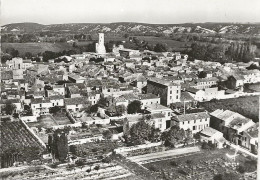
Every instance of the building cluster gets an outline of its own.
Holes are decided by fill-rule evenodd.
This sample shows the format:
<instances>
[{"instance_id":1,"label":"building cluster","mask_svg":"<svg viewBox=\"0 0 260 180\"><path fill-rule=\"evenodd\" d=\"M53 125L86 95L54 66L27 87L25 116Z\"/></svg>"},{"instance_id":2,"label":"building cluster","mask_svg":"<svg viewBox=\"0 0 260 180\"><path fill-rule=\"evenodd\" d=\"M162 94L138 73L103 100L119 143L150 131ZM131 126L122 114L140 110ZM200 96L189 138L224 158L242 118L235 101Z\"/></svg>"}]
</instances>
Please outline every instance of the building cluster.
<instances>
[{"instance_id":1,"label":"building cluster","mask_svg":"<svg viewBox=\"0 0 260 180\"><path fill-rule=\"evenodd\" d=\"M46 122L42 128L49 128L57 126L68 126L79 123L109 125L113 124L125 126L130 126L142 119L144 115L149 115L149 121L154 127L164 131L172 126L176 125L185 130L191 130L193 134L201 132L205 139L224 144L226 139L251 150L256 147L257 125L250 120L236 113L229 111L217 110L210 114L206 112L188 113L184 111L188 108L195 108L198 101L209 101L213 99L223 99L243 91L244 84L250 84L260 82L260 70L247 70L249 63L232 63L221 64L217 62L207 62L199 60L187 61L188 55L175 52L164 52L160 53L146 50L142 52L138 50L127 49L122 45L113 48L113 52L107 54L104 44L104 34L100 33L98 42L96 46L96 52L87 52L69 56L68 62L56 62L52 60L47 63L42 62L38 63L18 58L14 58L1 67L1 107L10 102L16 106L15 112L19 114L19 118L26 122L31 127L42 125L44 122L38 123L42 116L51 115L53 110L58 107L64 110L69 121L48 125ZM129 114L127 108L134 101L141 101L141 111L134 114ZM177 105L183 105L185 108L177 108ZM89 114L95 106L99 106Z\"/></svg>"}]
</instances>

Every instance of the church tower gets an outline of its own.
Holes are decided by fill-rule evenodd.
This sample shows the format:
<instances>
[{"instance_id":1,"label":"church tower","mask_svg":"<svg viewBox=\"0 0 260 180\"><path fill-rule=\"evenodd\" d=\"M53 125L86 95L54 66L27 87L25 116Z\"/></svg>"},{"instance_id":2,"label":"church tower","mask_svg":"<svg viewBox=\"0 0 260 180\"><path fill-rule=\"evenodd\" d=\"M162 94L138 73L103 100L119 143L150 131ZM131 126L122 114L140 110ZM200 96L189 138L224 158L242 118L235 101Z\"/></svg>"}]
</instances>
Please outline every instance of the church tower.
<instances>
[{"instance_id":1,"label":"church tower","mask_svg":"<svg viewBox=\"0 0 260 180\"><path fill-rule=\"evenodd\" d=\"M106 52L106 50L104 44L104 33L99 33L99 39L97 44L96 42L96 53L101 54L105 54Z\"/></svg>"}]
</instances>

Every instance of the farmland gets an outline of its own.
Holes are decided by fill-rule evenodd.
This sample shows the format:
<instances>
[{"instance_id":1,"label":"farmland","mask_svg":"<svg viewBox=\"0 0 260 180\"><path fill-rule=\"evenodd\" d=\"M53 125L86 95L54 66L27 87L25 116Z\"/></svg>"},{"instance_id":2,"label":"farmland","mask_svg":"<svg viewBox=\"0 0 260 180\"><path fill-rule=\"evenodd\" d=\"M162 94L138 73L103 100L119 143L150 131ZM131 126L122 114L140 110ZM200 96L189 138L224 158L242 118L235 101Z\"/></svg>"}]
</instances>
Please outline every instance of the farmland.
<instances>
[{"instance_id":1,"label":"farmland","mask_svg":"<svg viewBox=\"0 0 260 180\"><path fill-rule=\"evenodd\" d=\"M230 154L234 154L234 152L228 149L223 149L221 150L206 151L201 151L199 156L196 154L191 154L187 156L179 156L181 157L176 156L170 159L143 164L147 168L151 171L154 176L159 178L174 179L200 179L204 180L209 179L213 179L214 175L222 173L226 171L234 173L241 177L243 176L237 172L234 164L232 164L230 160L226 158L226 153ZM243 163L247 158L241 155L240 154L235 162Z\"/></svg>"},{"instance_id":2,"label":"farmland","mask_svg":"<svg viewBox=\"0 0 260 180\"><path fill-rule=\"evenodd\" d=\"M15 121L13 122L2 122L0 127L1 135L1 144L0 153L3 153L11 149L12 148L16 148L18 149L22 147L31 147L36 146L42 149L43 149L43 147L33 135L27 129L24 124L20 121ZM9 143L12 142L11 144Z\"/></svg>"},{"instance_id":3,"label":"farmland","mask_svg":"<svg viewBox=\"0 0 260 180\"><path fill-rule=\"evenodd\" d=\"M238 113L251 119L256 122L258 121L259 101L259 97L257 96L249 96L245 97L241 97L229 99L215 100L204 102L199 103L200 107L202 107L206 109L207 111L212 112L217 109L230 110Z\"/></svg>"},{"instance_id":4,"label":"farmland","mask_svg":"<svg viewBox=\"0 0 260 180\"><path fill-rule=\"evenodd\" d=\"M66 50L74 49L72 46L67 43L52 43L43 42L39 43L2 43L1 46L3 52L5 52L7 48L13 48L17 50L18 50L20 55L24 55L26 52L30 52L34 55L37 55L38 53L42 53L46 51L60 52Z\"/></svg>"}]
</instances>

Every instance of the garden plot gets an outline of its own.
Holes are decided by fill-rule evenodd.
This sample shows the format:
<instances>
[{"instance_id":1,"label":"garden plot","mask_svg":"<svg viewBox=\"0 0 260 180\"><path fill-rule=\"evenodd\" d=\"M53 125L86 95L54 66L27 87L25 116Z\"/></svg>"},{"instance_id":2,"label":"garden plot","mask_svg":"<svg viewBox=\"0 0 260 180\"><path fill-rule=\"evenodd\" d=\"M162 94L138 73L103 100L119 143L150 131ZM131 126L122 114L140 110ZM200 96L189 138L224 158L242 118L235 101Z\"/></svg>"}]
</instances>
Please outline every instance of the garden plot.
<instances>
[{"instance_id":1,"label":"garden plot","mask_svg":"<svg viewBox=\"0 0 260 180\"><path fill-rule=\"evenodd\" d=\"M200 151L199 147L188 147L186 148L181 148L165 151L153 153L147 154L136 156L128 157L128 159L134 162L141 164L147 163L148 162L161 160L167 158L173 158L174 156L178 156L191 153L196 153Z\"/></svg>"},{"instance_id":2,"label":"garden plot","mask_svg":"<svg viewBox=\"0 0 260 180\"><path fill-rule=\"evenodd\" d=\"M226 157L226 153L233 154L235 152L227 149L220 149L212 151L208 151L202 150L199 154L195 153L190 153L185 156L175 156L170 159L153 162L143 164L146 168L150 170L153 175L159 178L168 177L166 178L179 180L186 179L196 179L205 180L212 179L216 175L225 172L231 172L237 174L240 178L244 175L237 172L237 166L238 162L244 161L245 157L240 154L237 158L237 163L232 162Z\"/></svg>"}]
</instances>

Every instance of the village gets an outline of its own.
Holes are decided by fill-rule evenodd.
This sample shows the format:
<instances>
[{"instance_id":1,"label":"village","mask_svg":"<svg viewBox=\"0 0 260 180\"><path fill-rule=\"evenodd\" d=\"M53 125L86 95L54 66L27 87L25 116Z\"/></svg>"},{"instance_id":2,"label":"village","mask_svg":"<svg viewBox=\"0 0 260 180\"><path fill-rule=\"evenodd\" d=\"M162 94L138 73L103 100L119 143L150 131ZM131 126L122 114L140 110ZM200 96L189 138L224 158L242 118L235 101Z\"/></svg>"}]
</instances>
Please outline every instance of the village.
<instances>
[{"instance_id":1,"label":"village","mask_svg":"<svg viewBox=\"0 0 260 180\"><path fill-rule=\"evenodd\" d=\"M112 52L107 52L104 44L105 34L99 32L94 52L85 52L48 60L48 62L35 62L30 59L16 57L1 65L1 131L2 135L1 162L1 167L6 177L11 176L15 179L54 179L61 176L72 179L174 179L203 179L212 178L226 171L231 172L240 177L255 178L256 164L258 145L258 131L259 123L252 119L230 109L216 109L209 111L200 105L206 102L215 102L243 97L256 97L260 95L260 70L249 67L259 67L259 61L223 63L200 60L188 61L188 55L177 52L156 52L148 50L143 51L124 48L124 41L119 45L114 45ZM17 173L12 174L8 169L17 169ZM198 161L195 157L202 157Z\"/></svg>"}]
</instances>

